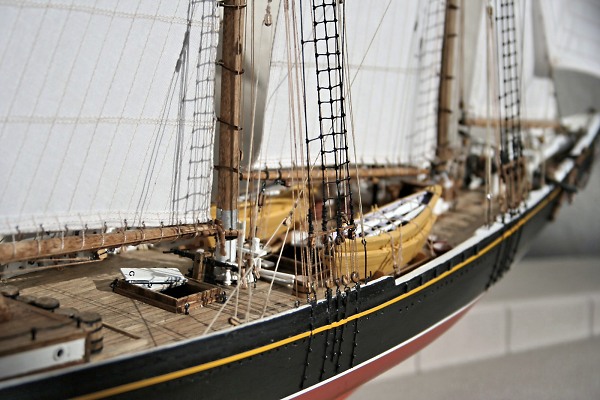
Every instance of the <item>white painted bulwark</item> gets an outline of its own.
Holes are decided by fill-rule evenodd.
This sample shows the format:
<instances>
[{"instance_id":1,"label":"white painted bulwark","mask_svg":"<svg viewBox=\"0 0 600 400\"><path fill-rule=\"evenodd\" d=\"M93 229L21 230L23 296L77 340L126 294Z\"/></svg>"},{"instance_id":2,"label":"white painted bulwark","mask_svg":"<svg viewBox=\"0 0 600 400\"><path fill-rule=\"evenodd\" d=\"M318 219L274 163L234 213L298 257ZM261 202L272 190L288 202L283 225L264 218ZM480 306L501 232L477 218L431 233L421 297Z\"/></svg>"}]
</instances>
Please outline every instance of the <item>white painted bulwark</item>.
<instances>
[{"instance_id":1,"label":"white painted bulwark","mask_svg":"<svg viewBox=\"0 0 600 400\"><path fill-rule=\"evenodd\" d=\"M75 340L69 341L19 353L5 356L0 359L0 379L32 372L39 370L55 367L75 362L83 362L85 357L85 338L81 338Z\"/></svg>"}]
</instances>

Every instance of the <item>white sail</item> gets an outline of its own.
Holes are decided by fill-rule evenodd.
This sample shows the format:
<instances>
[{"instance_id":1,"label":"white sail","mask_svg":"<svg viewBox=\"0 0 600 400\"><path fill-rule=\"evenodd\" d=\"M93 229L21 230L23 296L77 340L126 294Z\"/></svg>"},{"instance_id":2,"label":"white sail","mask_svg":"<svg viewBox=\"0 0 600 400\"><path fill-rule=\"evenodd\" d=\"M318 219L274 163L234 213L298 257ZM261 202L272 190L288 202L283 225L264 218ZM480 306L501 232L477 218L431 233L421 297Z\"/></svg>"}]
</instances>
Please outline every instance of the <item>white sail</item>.
<instances>
[{"instance_id":1,"label":"white sail","mask_svg":"<svg viewBox=\"0 0 600 400\"><path fill-rule=\"evenodd\" d=\"M555 120L557 116L557 110L554 84L550 76L539 76L536 72L536 61L539 65L540 58L544 58L546 51L543 41L535 41L535 18L532 2L515 2L516 39L518 48L523 50L517 60L520 79L521 119L546 120ZM490 85L486 61L487 31L486 24L487 12L482 9L480 16L480 25L477 45L474 57L473 80L468 98L467 111L468 117L479 118L488 118L488 91L493 89L494 82ZM491 103L490 107L491 119L498 119L498 104ZM496 79L498 75L498 68L502 68L502 63L491 72ZM534 58L534 53L539 54L538 59ZM495 29L491 34L496 35ZM494 25L496 20L494 16Z\"/></svg>"},{"instance_id":2,"label":"white sail","mask_svg":"<svg viewBox=\"0 0 600 400\"><path fill-rule=\"evenodd\" d=\"M548 48L550 62L553 67L583 72L600 78L600 43L597 34L598 18L600 18L600 3L592 1L576 0L568 1L552 0L540 2Z\"/></svg>"},{"instance_id":3,"label":"white sail","mask_svg":"<svg viewBox=\"0 0 600 400\"><path fill-rule=\"evenodd\" d=\"M600 41L597 35L597 28L600 17L600 3L594 1L576 0L571 1L557 0L542 1L536 0L541 16L541 23L546 39L548 50L548 61L555 84L559 107L562 116L566 116L600 108Z\"/></svg>"},{"instance_id":4,"label":"white sail","mask_svg":"<svg viewBox=\"0 0 600 400\"><path fill-rule=\"evenodd\" d=\"M600 42L595 34L598 18L600 18L600 4L588 1L570 1L558 0L542 1L515 1L516 18L518 33L517 38L523 49L523 57L519 59L521 74L522 118L553 120L600 106ZM484 13L480 17L481 28L477 48L473 82L468 105L468 114L473 117L486 117L486 90L491 87L487 84L485 65L485 36Z\"/></svg>"},{"instance_id":5,"label":"white sail","mask_svg":"<svg viewBox=\"0 0 600 400\"><path fill-rule=\"evenodd\" d=\"M193 2L195 10L188 10L188 0L162 2L146 1L103 2L39 0L22 2L0 1L0 10L0 150L0 234L90 228L189 223L208 221L213 160L212 151L214 124L213 96L218 24L217 9L215 0ZM180 66L178 74L174 72L184 46L189 12L193 12L189 40L189 64ZM189 76L184 82L176 79L187 71ZM182 102L181 97L200 100Z\"/></svg>"},{"instance_id":6,"label":"white sail","mask_svg":"<svg viewBox=\"0 0 600 400\"><path fill-rule=\"evenodd\" d=\"M362 2L345 2L347 61L346 90L351 89L351 108L347 109L347 127L355 135L357 164L388 165L404 163L426 163L434 158L437 123L437 103L445 5L445 1ZM268 168L290 167L301 162L299 157L303 157L304 133L298 127L298 119L303 117L301 109L294 105L295 115L290 114L290 97L303 108L302 94L290 94L288 75L296 73L300 59L294 48L288 48L286 40L286 14L283 5L279 11L272 55L264 127L259 155L254 163L255 167ZM311 46L307 46L305 56L307 128L313 137L318 130L318 111L316 107L316 92L314 54ZM311 32L309 11L305 11L302 17L306 32ZM288 26L292 26L292 12L288 11ZM311 164L318 158L318 154L310 154ZM296 11L296 18L299 24L300 15ZM290 131L295 132L295 136L289 136Z\"/></svg>"}]
</instances>

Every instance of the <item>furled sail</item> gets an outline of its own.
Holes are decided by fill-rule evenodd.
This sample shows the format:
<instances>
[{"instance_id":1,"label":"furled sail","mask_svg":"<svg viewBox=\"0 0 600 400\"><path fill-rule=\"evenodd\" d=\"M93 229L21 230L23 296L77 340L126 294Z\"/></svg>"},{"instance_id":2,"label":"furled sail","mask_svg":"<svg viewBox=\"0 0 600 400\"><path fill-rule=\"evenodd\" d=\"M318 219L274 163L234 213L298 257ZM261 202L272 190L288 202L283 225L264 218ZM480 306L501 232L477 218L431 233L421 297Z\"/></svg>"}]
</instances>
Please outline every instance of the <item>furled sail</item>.
<instances>
[{"instance_id":1,"label":"furled sail","mask_svg":"<svg viewBox=\"0 0 600 400\"><path fill-rule=\"evenodd\" d=\"M213 169L214 83L219 21L215 0L154 2L146 1L107 3L76 0L70 2L50 1L0 2L0 141L0 169L0 234L7 235L29 232L168 225L203 222L210 219L210 195Z\"/></svg>"},{"instance_id":2,"label":"furled sail","mask_svg":"<svg viewBox=\"0 0 600 400\"><path fill-rule=\"evenodd\" d=\"M416 1L390 2L348 2L343 5L344 46L348 47L348 58L344 60L346 87L352 94L346 96L351 106L348 110L348 130L355 135L356 163L366 165L426 164L435 158L437 100L445 5L445 1L425 2ZM293 47L290 35L301 30L297 26L304 24L304 32L311 32L310 15L307 9L301 16L298 10L288 10L282 5L279 10L271 62L269 83L265 109L265 122L259 154L254 163L255 168L287 168L301 163L304 132L298 125L305 101L307 105L306 130L312 134L319 131L318 110L316 106L316 66L310 55L305 55L304 65L306 100L301 91L292 92L290 88L302 73L299 66L303 60L299 47ZM309 162L313 163L318 156L311 153Z\"/></svg>"}]
</instances>

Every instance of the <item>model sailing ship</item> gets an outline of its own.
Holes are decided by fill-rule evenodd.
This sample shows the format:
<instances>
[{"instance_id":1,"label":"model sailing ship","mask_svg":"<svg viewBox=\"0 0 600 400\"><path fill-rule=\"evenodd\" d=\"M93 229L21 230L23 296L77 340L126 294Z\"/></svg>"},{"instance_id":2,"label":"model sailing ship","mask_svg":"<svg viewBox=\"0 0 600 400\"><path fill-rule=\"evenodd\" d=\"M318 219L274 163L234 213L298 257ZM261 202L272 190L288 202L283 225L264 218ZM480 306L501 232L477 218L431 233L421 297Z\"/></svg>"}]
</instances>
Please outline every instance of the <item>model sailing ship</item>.
<instances>
[{"instance_id":1,"label":"model sailing ship","mask_svg":"<svg viewBox=\"0 0 600 400\"><path fill-rule=\"evenodd\" d=\"M427 2L282 1L188 1L159 3L142 1L90 6L85 2L2 2L1 131L2 182L0 263L3 283L0 304L0 395L7 398L199 397L216 398L332 398L341 396L427 345L455 322L506 272L513 260L585 178L592 159L600 117L588 111L589 102L563 104L565 75L600 78L600 61L581 7L597 7L584 2L484 2L455 0Z\"/></svg>"}]
</instances>

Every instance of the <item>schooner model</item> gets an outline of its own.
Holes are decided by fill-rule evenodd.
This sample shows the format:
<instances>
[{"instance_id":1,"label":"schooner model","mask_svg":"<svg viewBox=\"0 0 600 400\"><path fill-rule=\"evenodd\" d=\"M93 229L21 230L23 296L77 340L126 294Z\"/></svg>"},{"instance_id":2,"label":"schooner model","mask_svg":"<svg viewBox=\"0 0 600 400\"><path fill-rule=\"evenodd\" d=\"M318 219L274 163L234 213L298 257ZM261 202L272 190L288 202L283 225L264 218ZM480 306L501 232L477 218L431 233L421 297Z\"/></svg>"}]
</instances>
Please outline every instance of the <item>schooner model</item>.
<instances>
[{"instance_id":1,"label":"schooner model","mask_svg":"<svg viewBox=\"0 0 600 400\"><path fill-rule=\"evenodd\" d=\"M600 127L600 115L592 111L598 93L575 97L572 81L599 82L600 50L593 38L597 27L581 16L598 12L598 6L585 1L465 0L408 1L274 0L83 1L32 0L0 2L0 166L0 397L13 399L70 398L342 398L355 388L423 348L452 326L506 271L558 209L587 180Z\"/></svg>"}]
</instances>

